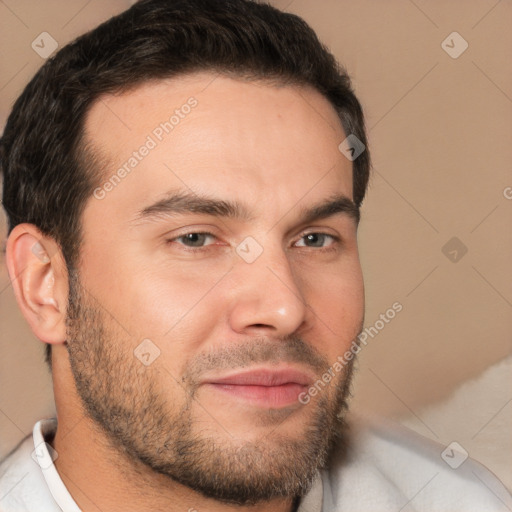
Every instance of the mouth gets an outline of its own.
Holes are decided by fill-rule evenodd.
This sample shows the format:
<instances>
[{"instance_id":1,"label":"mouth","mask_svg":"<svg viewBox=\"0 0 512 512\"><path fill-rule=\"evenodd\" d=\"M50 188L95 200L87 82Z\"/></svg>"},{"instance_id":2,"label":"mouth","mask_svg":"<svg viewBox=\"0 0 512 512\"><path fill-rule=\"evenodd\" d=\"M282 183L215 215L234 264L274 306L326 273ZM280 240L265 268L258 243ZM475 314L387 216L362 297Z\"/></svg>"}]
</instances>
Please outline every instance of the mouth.
<instances>
[{"instance_id":1,"label":"mouth","mask_svg":"<svg viewBox=\"0 0 512 512\"><path fill-rule=\"evenodd\" d=\"M278 408L285 407L298 402L298 396L308 388L314 380L314 376L305 371L289 367L276 369L265 368L254 369L222 376L205 379L202 383L207 389L223 394L232 398L268 408Z\"/></svg>"}]
</instances>

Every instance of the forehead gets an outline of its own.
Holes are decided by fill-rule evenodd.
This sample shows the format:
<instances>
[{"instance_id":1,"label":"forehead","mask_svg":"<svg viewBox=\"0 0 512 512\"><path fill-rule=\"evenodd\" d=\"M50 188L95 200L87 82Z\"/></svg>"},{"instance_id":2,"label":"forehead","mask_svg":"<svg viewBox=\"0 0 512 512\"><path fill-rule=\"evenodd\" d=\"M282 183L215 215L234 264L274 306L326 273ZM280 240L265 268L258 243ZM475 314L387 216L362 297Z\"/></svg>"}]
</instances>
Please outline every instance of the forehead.
<instances>
[{"instance_id":1,"label":"forehead","mask_svg":"<svg viewBox=\"0 0 512 512\"><path fill-rule=\"evenodd\" d=\"M87 208L98 208L106 215L114 215L121 210L126 217L150 199L158 199L166 190L180 188L188 191L234 197L242 196L271 210L276 203L297 202L306 195L319 198L340 191L352 198L352 165L340 152L338 146L345 136L335 109L319 92L307 87L270 85L260 82L249 82L203 72L176 78L149 82L122 94L103 96L93 104L86 119L85 133L94 150L99 150L105 158L100 186L105 193L101 201L90 199Z\"/></svg>"}]
</instances>

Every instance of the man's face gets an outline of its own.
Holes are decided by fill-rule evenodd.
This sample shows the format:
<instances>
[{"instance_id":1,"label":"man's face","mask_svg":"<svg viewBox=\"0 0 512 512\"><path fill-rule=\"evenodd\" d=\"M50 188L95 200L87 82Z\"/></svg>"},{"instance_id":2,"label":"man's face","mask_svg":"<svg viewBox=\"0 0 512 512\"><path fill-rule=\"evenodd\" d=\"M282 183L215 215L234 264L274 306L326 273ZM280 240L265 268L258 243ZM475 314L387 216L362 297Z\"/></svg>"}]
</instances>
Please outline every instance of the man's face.
<instances>
[{"instance_id":1,"label":"man's face","mask_svg":"<svg viewBox=\"0 0 512 512\"><path fill-rule=\"evenodd\" d=\"M346 351L361 329L363 316L363 286L356 239L357 220L345 210L352 197L352 164L337 149L345 136L333 107L317 92L310 89L262 85L201 73L172 80L154 82L118 96L106 96L93 105L86 122L87 138L108 160L100 187L89 200L82 218L84 234L79 276L71 275L67 346L76 386L88 413L120 451L133 460L215 499L241 503L302 494L327 456L337 432L342 428L351 364L340 371L305 404L298 399ZM316 208L338 199L328 215L305 217ZM237 209L226 208L227 203L239 203ZM101 186L116 174L112 185Z\"/></svg>"}]
</instances>

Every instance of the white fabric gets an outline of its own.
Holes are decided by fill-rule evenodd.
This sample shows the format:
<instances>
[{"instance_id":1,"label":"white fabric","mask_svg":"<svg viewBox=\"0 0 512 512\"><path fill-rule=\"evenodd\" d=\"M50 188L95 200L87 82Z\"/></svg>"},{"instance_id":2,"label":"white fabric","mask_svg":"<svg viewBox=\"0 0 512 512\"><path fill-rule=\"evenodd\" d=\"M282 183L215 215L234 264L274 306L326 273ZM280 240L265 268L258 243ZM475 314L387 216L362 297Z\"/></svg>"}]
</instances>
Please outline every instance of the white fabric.
<instances>
[{"instance_id":1,"label":"white fabric","mask_svg":"<svg viewBox=\"0 0 512 512\"><path fill-rule=\"evenodd\" d=\"M320 471L310 491L302 500L298 512L443 512L499 512L512 511L512 497L500 481L482 465L468 458L457 469L453 469L440 457L445 447L436 444L399 425L383 421L360 421L354 421L348 455L338 452L330 469ZM27 436L0 464L0 512L81 512L63 483L51 458L52 449L48 447L56 432L57 422L55 418L40 420L35 424L32 436Z\"/></svg>"},{"instance_id":2,"label":"white fabric","mask_svg":"<svg viewBox=\"0 0 512 512\"><path fill-rule=\"evenodd\" d=\"M348 460L336 460L329 472L323 474L324 488L324 512L378 512L382 511L407 512L496 512L512 511L512 498L509 492L495 475L478 462L468 458L455 470L440 456L447 448L429 440L402 426L388 421L366 418L363 425L360 420L353 424L353 436Z\"/></svg>"},{"instance_id":3,"label":"white fabric","mask_svg":"<svg viewBox=\"0 0 512 512\"><path fill-rule=\"evenodd\" d=\"M55 418L39 420L34 426L32 434L24 438L19 444L0 464L0 512L80 512L80 509L67 490L58 473L54 464L47 444L53 440L57 426L57 422Z\"/></svg>"}]
</instances>

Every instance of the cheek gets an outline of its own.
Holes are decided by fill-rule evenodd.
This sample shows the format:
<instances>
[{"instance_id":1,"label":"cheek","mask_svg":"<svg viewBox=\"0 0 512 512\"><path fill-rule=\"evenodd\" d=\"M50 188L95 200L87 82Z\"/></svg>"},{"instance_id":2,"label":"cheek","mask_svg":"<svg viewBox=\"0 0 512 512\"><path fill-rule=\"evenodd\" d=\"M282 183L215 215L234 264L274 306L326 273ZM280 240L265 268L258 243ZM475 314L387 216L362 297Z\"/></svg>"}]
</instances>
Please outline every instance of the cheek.
<instances>
[{"instance_id":1,"label":"cheek","mask_svg":"<svg viewBox=\"0 0 512 512\"><path fill-rule=\"evenodd\" d=\"M342 271L329 273L315 279L314 284L310 284L308 301L317 316L315 320L318 332L323 334L318 338L323 340L322 346L317 348L327 354L330 359L335 358L346 349L360 332L364 315L364 288L362 274L359 263L353 263L346 266Z\"/></svg>"},{"instance_id":2,"label":"cheek","mask_svg":"<svg viewBox=\"0 0 512 512\"><path fill-rule=\"evenodd\" d=\"M207 334L212 331L214 322L221 316L216 312L223 307L216 284L222 276L218 277L216 272L194 271L184 268L169 268L154 266L138 273L137 275L126 273L124 277L124 291L123 296L127 298L122 307L121 316L125 317L131 331L140 339L149 338L171 353L172 358L179 352L183 357L197 349L201 342L207 338Z\"/></svg>"},{"instance_id":3,"label":"cheek","mask_svg":"<svg viewBox=\"0 0 512 512\"><path fill-rule=\"evenodd\" d=\"M319 312L325 312L321 319L325 314L326 320L335 332L340 333L347 331L352 324L357 324L360 320L362 316L364 307L364 295L361 281L348 282L348 279L344 279L337 282L331 279L325 285L322 289L316 290L312 298L312 305L317 304ZM340 331L340 326L344 326Z\"/></svg>"}]
</instances>

